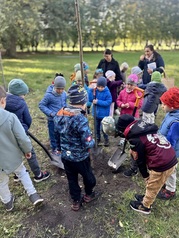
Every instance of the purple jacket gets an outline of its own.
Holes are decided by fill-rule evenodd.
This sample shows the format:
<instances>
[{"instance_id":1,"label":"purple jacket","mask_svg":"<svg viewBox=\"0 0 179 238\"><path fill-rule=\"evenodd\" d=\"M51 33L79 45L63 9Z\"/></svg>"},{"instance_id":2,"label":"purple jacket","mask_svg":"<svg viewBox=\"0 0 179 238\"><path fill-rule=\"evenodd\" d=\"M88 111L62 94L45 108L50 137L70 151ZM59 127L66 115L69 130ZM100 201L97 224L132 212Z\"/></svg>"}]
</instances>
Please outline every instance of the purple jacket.
<instances>
[{"instance_id":1,"label":"purple jacket","mask_svg":"<svg viewBox=\"0 0 179 238\"><path fill-rule=\"evenodd\" d=\"M107 87L109 88L112 98L112 102L116 102L117 96L117 87L121 86L121 85L123 82L121 80L117 81L110 81L108 78L107 81Z\"/></svg>"}]
</instances>

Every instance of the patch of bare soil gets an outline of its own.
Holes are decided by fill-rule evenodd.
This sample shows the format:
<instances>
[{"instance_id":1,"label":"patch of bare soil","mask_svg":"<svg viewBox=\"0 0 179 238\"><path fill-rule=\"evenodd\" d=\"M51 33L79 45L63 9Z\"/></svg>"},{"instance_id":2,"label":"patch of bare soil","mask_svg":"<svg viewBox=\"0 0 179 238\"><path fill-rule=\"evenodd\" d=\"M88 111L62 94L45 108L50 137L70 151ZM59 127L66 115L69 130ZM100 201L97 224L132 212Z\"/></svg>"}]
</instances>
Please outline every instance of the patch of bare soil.
<instances>
[{"instance_id":1,"label":"patch of bare soil","mask_svg":"<svg viewBox=\"0 0 179 238\"><path fill-rule=\"evenodd\" d=\"M78 212L72 211L70 207L72 205L69 197L67 180L64 171L53 166L54 173L54 177L50 178L57 180L57 183L53 184L46 193L42 194L45 201L44 205L35 210L32 214L29 214L23 222L24 229L19 230L17 237L24 237L28 238L41 237L45 238L49 237L76 238L94 238L92 237L99 238L116 237L117 228L120 233L119 226L116 228L116 221L112 215L117 213L114 203L120 203L122 198L121 197L122 193L131 188L132 190L136 185L131 179L123 177L123 173L125 166L120 166L118 173L112 173L114 172L107 164L108 160L116 148L117 140L113 139L114 140L108 148L104 148L103 156L93 161L92 164L97 183L95 190L101 191L101 195L98 199L93 201L89 204L84 204ZM115 231L113 236L111 235L111 231L108 231L108 223L112 224ZM83 186L82 181L80 177L80 185Z\"/></svg>"}]
</instances>

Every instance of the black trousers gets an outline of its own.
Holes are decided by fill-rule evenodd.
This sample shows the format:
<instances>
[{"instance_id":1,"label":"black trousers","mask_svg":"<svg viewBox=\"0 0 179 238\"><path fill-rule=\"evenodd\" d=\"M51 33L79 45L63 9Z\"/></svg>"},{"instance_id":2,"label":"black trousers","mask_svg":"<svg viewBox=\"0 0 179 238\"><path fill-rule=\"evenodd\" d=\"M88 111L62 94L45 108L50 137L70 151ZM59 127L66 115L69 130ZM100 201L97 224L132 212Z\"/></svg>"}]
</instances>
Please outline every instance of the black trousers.
<instances>
[{"instance_id":1,"label":"black trousers","mask_svg":"<svg viewBox=\"0 0 179 238\"><path fill-rule=\"evenodd\" d=\"M82 161L78 162L74 162L62 159L62 161L64 164L64 166L68 181L70 194L72 199L75 201L80 201L81 197L81 189L78 182L78 176L79 174L82 176L84 185L84 189L86 194L89 195L92 193L93 189L96 184L96 179L92 171L92 169L90 163L90 159L88 156L88 158Z\"/></svg>"}]
</instances>

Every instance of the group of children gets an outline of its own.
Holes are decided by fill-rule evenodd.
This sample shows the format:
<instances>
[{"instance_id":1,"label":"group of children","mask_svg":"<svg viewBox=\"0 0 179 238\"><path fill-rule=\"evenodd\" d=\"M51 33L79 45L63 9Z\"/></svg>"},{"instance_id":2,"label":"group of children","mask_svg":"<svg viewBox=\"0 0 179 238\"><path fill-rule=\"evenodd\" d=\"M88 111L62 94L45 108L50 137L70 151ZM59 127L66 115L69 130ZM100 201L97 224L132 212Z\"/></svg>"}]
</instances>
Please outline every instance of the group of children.
<instances>
[{"instance_id":1,"label":"group of children","mask_svg":"<svg viewBox=\"0 0 179 238\"><path fill-rule=\"evenodd\" d=\"M56 75L53 84L48 87L43 99L39 102L39 108L47 117L50 142L52 154L60 155L64 166L68 181L70 194L73 201L71 208L75 211L79 210L83 202L88 203L98 197L99 193L93 190L96 184L96 180L90 164L90 148L94 147L95 142L90 129L86 115L86 106L87 102L92 103L92 114L96 116L97 132L97 142L100 143L101 137L101 122L103 118L110 115L113 116L115 104L120 108L120 116L118 122L118 128L129 142L131 147L131 156L146 182L146 191L145 195L135 195L136 201L131 201L130 205L133 210L149 214L151 210L151 206L156 196L163 199L167 199L175 197L176 193L176 171L177 157L179 157L179 139L177 134L179 125L179 88L172 88L168 91L159 81L161 78L157 71L152 74L152 81L147 85L144 97L144 102L140 101L138 108L146 106L148 111L143 110L144 114L141 120L139 120L139 112L134 110L136 101L135 88L140 82L141 74L140 70L137 66L132 69L132 74L127 77L125 88L120 91L118 96L116 88L122 85L123 81L115 81L115 73L109 69L106 73L106 77L97 75L103 72L99 69L96 70L96 79L85 88L78 82L72 84L66 93L65 91L66 81L63 75ZM34 181L39 182L49 178L50 175L48 171L42 172L38 164L35 152L28 136L28 130L31 124L31 117L24 99L24 97L28 92L28 87L22 80L14 79L8 84L8 94L0 87L0 107L1 119L0 123L1 135L1 154L4 159L0 161L0 196L1 200L5 205L7 211L13 210L14 195L9 191L8 182L9 178L8 175L13 172L17 178L21 181L28 195L31 202L35 205L43 202L43 199L39 196L34 187L28 173L22 161L22 155L24 154L28 161L31 169L34 174ZM160 100L167 114L160 128L154 124L154 116L157 110ZM85 194L83 195L80 187L78 183L78 173L83 177ZM105 146L109 146L109 136L103 132ZM161 187L165 184L165 188Z\"/></svg>"}]
</instances>

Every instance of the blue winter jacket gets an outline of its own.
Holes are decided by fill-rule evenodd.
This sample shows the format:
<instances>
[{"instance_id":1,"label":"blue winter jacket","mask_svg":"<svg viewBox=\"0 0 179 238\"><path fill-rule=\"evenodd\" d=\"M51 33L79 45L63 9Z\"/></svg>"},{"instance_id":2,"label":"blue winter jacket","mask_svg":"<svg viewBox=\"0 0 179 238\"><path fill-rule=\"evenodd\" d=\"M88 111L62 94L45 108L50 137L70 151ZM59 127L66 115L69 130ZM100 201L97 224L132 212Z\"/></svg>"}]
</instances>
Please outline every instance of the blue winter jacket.
<instances>
[{"instance_id":1,"label":"blue winter jacket","mask_svg":"<svg viewBox=\"0 0 179 238\"><path fill-rule=\"evenodd\" d=\"M154 81L147 84L146 90L145 88L145 93L143 103L141 109L143 111L146 113L152 113L156 111L160 102L160 98L165 91L167 91L167 89L162 83L154 82Z\"/></svg>"},{"instance_id":2,"label":"blue winter jacket","mask_svg":"<svg viewBox=\"0 0 179 238\"><path fill-rule=\"evenodd\" d=\"M176 153L177 158L179 158L179 109L167 113L159 129L159 132L166 137L173 147Z\"/></svg>"},{"instance_id":3,"label":"blue winter jacket","mask_svg":"<svg viewBox=\"0 0 179 238\"><path fill-rule=\"evenodd\" d=\"M151 80L151 75L147 72L148 66L148 64L155 62L156 64L156 69L153 70L153 72L156 71L160 71L158 72L163 73L163 69L161 67L165 68L163 67L165 67L163 59L159 54L158 57L156 59L154 58L149 61L150 60L143 58L145 59L141 61L141 59L138 64L138 65L141 69L142 71L143 69L143 74L142 78L143 80L143 84L146 84L150 82Z\"/></svg>"},{"instance_id":4,"label":"blue winter jacket","mask_svg":"<svg viewBox=\"0 0 179 238\"><path fill-rule=\"evenodd\" d=\"M66 107L67 95L65 91L60 94L58 94L54 91L54 87L55 86L51 85L47 88L47 90L44 97L40 102L39 105L39 109L46 115L48 120L53 120L53 118L56 114L62 107Z\"/></svg>"},{"instance_id":5,"label":"blue winter jacket","mask_svg":"<svg viewBox=\"0 0 179 238\"><path fill-rule=\"evenodd\" d=\"M28 107L25 101L22 97L18 96L8 93L6 99L6 105L5 110L6 110L13 113L17 116L25 130L27 132L31 125L32 121L32 119L30 115Z\"/></svg>"},{"instance_id":6,"label":"blue winter jacket","mask_svg":"<svg viewBox=\"0 0 179 238\"><path fill-rule=\"evenodd\" d=\"M71 107L61 109L54 118L55 132L56 139L57 143L57 148L59 144L61 147L61 158L67 160L71 161L76 162L82 161L89 157L89 149L93 147L95 143L91 135L91 132L88 124L88 120L85 115L85 111L79 108L77 108L70 106Z\"/></svg>"},{"instance_id":7,"label":"blue winter jacket","mask_svg":"<svg viewBox=\"0 0 179 238\"><path fill-rule=\"evenodd\" d=\"M96 110L96 117L100 119L104 118L105 116L109 116L110 110L110 106L112 102L112 97L110 92L107 86L106 86L103 91L99 91L96 87L96 89L89 88L88 91L88 98L89 102L92 102L95 98L97 99ZM94 115L94 107L93 105L92 112L93 117ZM94 91L92 90L95 90L95 97L93 94Z\"/></svg>"}]
</instances>

